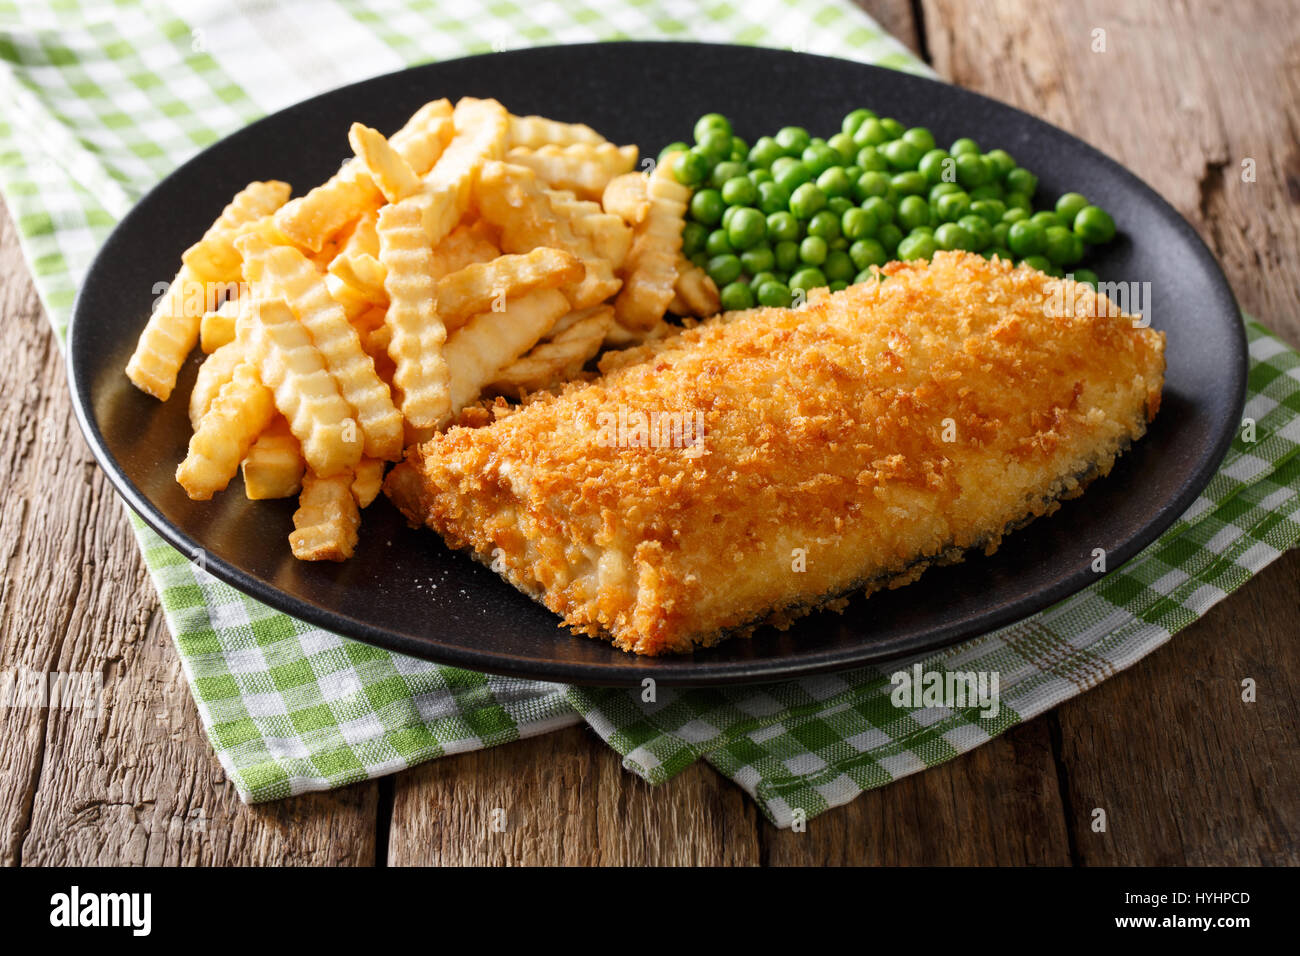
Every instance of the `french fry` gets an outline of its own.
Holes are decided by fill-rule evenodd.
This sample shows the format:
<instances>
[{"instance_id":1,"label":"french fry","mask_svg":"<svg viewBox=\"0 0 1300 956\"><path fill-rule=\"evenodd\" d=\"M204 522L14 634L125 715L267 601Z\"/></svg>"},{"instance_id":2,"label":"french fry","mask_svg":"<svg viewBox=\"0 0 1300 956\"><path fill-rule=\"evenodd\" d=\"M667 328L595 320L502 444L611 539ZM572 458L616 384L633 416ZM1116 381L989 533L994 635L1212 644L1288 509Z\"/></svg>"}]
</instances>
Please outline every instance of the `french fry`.
<instances>
[{"instance_id":1,"label":"french fry","mask_svg":"<svg viewBox=\"0 0 1300 956\"><path fill-rule=\"evenodd\" d=\"M384 474L384 462L377 459L363 458L355 470L354 478L351 489L359 507L363 509L369 506L381 491Z\"/></svg>"},{"instance_id":2,"label":"french fry","mask_svg":"<svg viewBox=\"0 0 1300 956\"><path fill-rule=\"evenodd\" d=\"M661 319L673 295L677 277L677 263L682 245L682 232L689 190L675 181L667 163L660 163L649 177L647 192L651 205L649 214L636 230L632 248L624 265L624 285L615 302L616 316L620 324L634 330L651 328Z\"/></svg>"},{"instance_id":3,"label":"french fry","mask_svg":"<svg viewBox=\"0 0 1300 956\"><path fill-rule=\"evenodd\" d=\"M614 177L606 186L601 198L601 203L605 212L618 216L628 225L635 226L643 222L649 213L650 201L647 194L648 178L646 174L638 171Z\"/></svg>"},{"instance_id":4,"label":"french fry","mask_svg":"<svg viewBox=\"0 0 1300 956\"><path fill-rule=\"evenodd\" d=\"M376 256L359 252L348 256L339 256L330 265L330 273L348 285L373 305L388 303L387 294L384 289L385 269Z\"/></svg>"},{"instance_id":5,"label":"french fry","mask_svg":"<svg viewBox=\"0 0 1300 956\"><path fill-rule=\"evenodd\" d=\"M283 296L321 354L343 397L356 413L367 456L395 460L401 456L403 431L400 414L394 404L388 387L376 374L373 362L361 347L359 337L348 321L344 309L330 295L324 279L296 249L286 246L270 246L258 236L245 236L238 241L245 260L246 275L260 295L266 298Z\"/></svg>"},{"instance_id":6,"label":"french fry","mask_svg":"<svg viewBox=\"0 0 1300 956\"><path fill-rule=\"evenodd\" d=\"M678 313L703 318L717 314L720 309L720 298L716 283L703 269L686 259L679 259L677 265L678 276L674 288L676 296L687 311Z\"/></svg>"},{"instance_id":7,"label":"french fry","mask_svg":"<svg viewBox=\"0 0 1300 956\"><path fill-rule=\"evenodd\" d=\"M206 310L210 282L225 282L227 279L208 280L190 264L184 262L167 290L158 301L126 366L126 374L136 387L162 401L170 398L180 368L198 340L201 317ZM273 201L283 183L252 183L235 197L194 248L214 249L223 245L242 224L260 219L262 206ZM209 263L205 268L217 268Z\"/></svg>"},{"instance_id":8,"label":"french fry","mask_svg":"<svg viewBox=\"0 0 1300 956\"><path fill-rule=\"evenodd\" d=\"M300 560L320 560L343 561L353 554L357 543L360 520L359 508L351 488L354 477L350 470L340 474L328 477L321 477L309 471L304 474L298 508L293 517L295 529L289 536L292 554Z\"/></svg>"},{"instance_id":9,"label":"french fry","mask_svg":"<svg viewBox=\"0 0 1300 956\"><path fill-rule=\"evenodd\" d=\"M275 223L284 236L301 248L315 252L350 223L382 202L383 196L368 174L364 164L354 158L345 163L334 176L302 197L289 201L275 213ZM425 174L439 158L453 133L451 104L445 99L424 104L388 142L417 175Z\"/></svg>"},{"instance_id":10,"label":"french fry","mask_svg":"<svg viewBox=\"0 0 1300 956\"><path fill-rule=\"evenodd\" d=\"M614 351L607 352L602 356L599 367L605 373L626 363L612 364L607 368L605 359L612 355L624 356L634 351L634 347L668 337L681 331L681 327L670 324L662 318L648 329L641 328L631 329L617 321L617 314L616 320L607 332L604 344ZM620 359L610 359L610 363L620 363Z\"/></svg>"},{"instance_id":11,"label":"french fry","mask_svg":"<svg viewBox=\"0 0 1300 956\"><path fill-rule=\"evenodd\" d=\"M433 257L425 227L421 195L382 209L378 221L380 260L386 269L385 286L389 301L384 322L391 335L388 351L395 365L394 379L401 415L416 429L433 429L445 422L451 414L451 403L448 391L448 366L442 354L447 332L436 311L436 288L431 269Z\"/></svg>"},{"instance_id":12,"label":"french fry","mask_svg":"<svg viewBox=\"0 0 1300 956\"><path fill-rule=\"evenodd\" d=\"M175 477L192 500L209 500L215 492L225 489L257 436L268 424L274 411L271 392L259 381L256 369L246 361L237 367L231 380L224 385L209 409L202 417L189 445L187 456L178 467Z\"/></svg>"},{"instance_id":13,"label":"french fry","mask_svg":"<svg viewBox=\"0 0 1300 956\"><path fill-rule=\"evenodd\" d=\"M604 211L598 203L579 199L570 192L558 190L543 190L557 214L567 219L577 236L590 240L597 256L608 261L613 270L618 271L622 266L629 252L633 239L633 230L617 216Z\"/></svg>"},{"instance_id":14,"label":"french fry","mask_svg":"<svg viewBox=\"0 0 1300 956\"><path fill-rule=\"evenodd\" d=\"M300 443L303 457L315 473L327 476L350 470L360 459L362 451L360 428L353 417L353 409L345 400L320 351L285 301L279 298L258 298L251 312L251 351L262 380L273 392L274 404L287 421L290 430Z\"/></svg>"},{"instance_id":15,"label":"french fry","mask_svg":"<svg viewBox=\"0 0 1300 956\"><path fill-rule=\"evenodd\" d=\"M635 145L619 147L611 143L592 144L577 143L565 146L549 144L535 148L513 147L506 155L506 161L533 169L540 181L555 189L571 191L583 199L600 200L606 187L613 178L633 171L640 151Z\"/></svg>"},{"instance_id":16,"label":"french fry","mask_svg":"<svg viewBox=\"0 0 1300 956\"><path fill-rule=\"evenodd\" d=\"M396 152L383 135L373 128L354 122L349 130L349 141L356 156L364 164L371 179L389 203L397 202L419 190L420 180L416 173L400 154Z\"/></svg>"},{"instance_id":17,"label":"french fry","mask_svg":"<svg viewBox=\"0 0 1300 956\"><path fill-rule=\"evenodd\" d=\"M608 331L615 321L612 306L603 305L569 314L556 323L557 330L563 321L565 326L557 332L554 328L547 341L540 342L526 354L505 366L496 375L488 388L500 392L532 391L545 388L559 381L574 377L599 350Z\"/></svg>"},{"instance_id":18,"label":"french fry","mask_svg":"<svg viewBox=\"0 0 1300 956\"><path fill-rule=\"evenodd\" d=\"M439 280L437 284L437 308L439 316L450 330L463 324L471 316L541 288L555 288L580 281L585 273L585 266L576 256L559 249L540 247L525 254L503 255L489 262L470 265Z\"/></svg>"},{"instance_id":19,"label":"french fry","mask_svg":"<svg viewBox=\"0 0 1300 956\"><path fill-rule=\"evenodd\" d=\"M525 116L510 115L509 120L509 146L514 147L536 148L550 144L565 145L583 143L596 145L606 142L605 138L585 124L570 124L535 115Z\"/></svg>"},{"instance_id":20,"label":"french fry","mask_svg":"<svg viewBox=\"0 0 1300 956\"><path fill-rule=\"evenodd\" d=\"M568 220L556 212L549 197L541 190L533 170L501 162L488 162L480 175L477 202L483 217L501 229L502 247L506 252L524 253L541 246L563 249L582 259L586 268L585 277L578 283L563 290L574 308L586 308L604 301L619 289L621 281L615 277L609 261L599 256L591 240L578 235Z\"/></svg>"},{"instance_id":21,"label":"french fry","mask_svg":"<svg viewBox=\"0 0 1300 956\"><path fill-rule=\"evenodd\" d=\"M205 359L199 368L194 386L191 392L189 404L189 415L192 426L197 429L199 422L221 390L232 378L236 369L247 357L243 343L235 340L217 349Z\"/></svg>"},{"instance_id":22,"label":"french fry","mask_svg":"<svg viewBox=\"0 0 1300 956\"><path fill-rule=\"evenodd\" d=\"M491 226L480 220L472 224L459 224L449 235L434 247L431 271L434 279L440 279L471 264L491 261L502 253L494 239L486 234Z\"/></svg>"},{"instance_id":23,"label":"french fry","mask_svg":"<svg viewBox=\"0 0 1300 956\"><path fill-rule=\"evenodd\" d=\"M453 414L475 401L484 387L495 378L499 371L532 348L570 308L567 298L556 289L542 289L507 304L504 312L482 312L448 338L443 352L450 372L449 389Z\"/></svg>"},{"instance_id":24,"label":"french fry","mask_svg":"<svg viewBox=\"0 0 1300 956\"><path fill-rule=\"evenodd\" d=\"M267 427L251 446L241 465L246 497L250 500L278 499L295 496L299 493L305 466L300 443L294 435L286 419L277 413Z\"/></svg>"},{"instance_id":25,"label":"french fry","mask_svg":"<svg viewBox=\"0 0 1300 956\"><path fill-rule=\"evenodd\" d=\"M225 208L219 218L198 242L188 248L182 255L182 261L204 280L212 282L234 282L239 280L241 259L233 244L241 228L249 223L269 217L288 200L291 190L290 184L280 181L252 182L237 194Z\"/></svg>"},{"instance_id":26,"label":"french fry","mask_svg":"<svg viewBox=\"0 0 1300 956\"><path fill-rule=\"evenodd\" d=\"M240 298L234 297L226 300L217 310L205 313L200 321L200 347L203 352L210 355L235 339L236 319L240 306Z\"/></svg>"},{"instance_id":27,"label":"french fry","mask_svg":"<svg viewBox=\"0 0 1300 956\"><path fill-rule=\"evenodd\" d=\"M323 276L331 298L341 306L348 321L352 322L361 315L368 311L374 304L363 292L340 278L337 274L328 272Z\"/></svg>"}]
</instances>

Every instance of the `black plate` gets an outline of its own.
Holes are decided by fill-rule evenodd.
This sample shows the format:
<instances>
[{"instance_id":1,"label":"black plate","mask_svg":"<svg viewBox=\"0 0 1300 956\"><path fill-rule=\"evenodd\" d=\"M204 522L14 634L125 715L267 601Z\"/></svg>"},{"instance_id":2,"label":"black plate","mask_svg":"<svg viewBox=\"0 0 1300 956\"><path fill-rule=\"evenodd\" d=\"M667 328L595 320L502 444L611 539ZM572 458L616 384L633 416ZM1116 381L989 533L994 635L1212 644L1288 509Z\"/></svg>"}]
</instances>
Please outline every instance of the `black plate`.
<instances>
[{"instance_id":1,"label":"black plate","mask_svg":"<svg viewBox=\"0 0 1300 956\"><path fill-rule=\"evenodd\" d=\"M532 49L438 63L362 82L310 99L241 130L190 160L141 200L110 236L80 290L68 343L69 372L79 419L97 459L131 507L168 541L189 555L202 548L210 573L269 605L333 631L404 653L484 671L586 683L628 684L650 676L669 684L701 684L780 679L941 647L1041 610L1095 581L1090 552L1105 547L1112 569L1156 538L1195 499L1223 457L1240 419L1246 372L1245 340L1233 295L1217 264L1191 227L1152 190L1103 154L1057 128L987 98L930 80L831 58L752 48L676 43L618 43ZM863 105L931 129L940 143L971 134L986 148L1001 146L1041 177L1040 198L1078 189L1113 212L1122 236L1091 266L1106 279L1150 281L1153 325L1168 332L1168 375L1162 409L1148 436L1082 498L1009 538L996 555L929 572L914 586L853 601L844 615L815 614L784 634L771 630L684 658L641 659L557 628L557 618L465 556L448 551L433 532L410 530L383 498L365 512L358 554L345 564L296 562L286 546L294 502L246 502L238 481L209 503L191 503L172 477L189 438L186 402L200 355L186 364L174 399L163 405L132 388L122 370L151 306L154 284L174 275L181 251L199 236L232 194L250 180L280 178L301 190L328 177L347 153L346 129L354 119L390 131L431 97L495 96L512 110L589 123L616 142L636 142L650 156L669 141L688 138L697 115L722 110L747 140L793 123L828 136L850 108Z\"/></svg>"}]
</instances>

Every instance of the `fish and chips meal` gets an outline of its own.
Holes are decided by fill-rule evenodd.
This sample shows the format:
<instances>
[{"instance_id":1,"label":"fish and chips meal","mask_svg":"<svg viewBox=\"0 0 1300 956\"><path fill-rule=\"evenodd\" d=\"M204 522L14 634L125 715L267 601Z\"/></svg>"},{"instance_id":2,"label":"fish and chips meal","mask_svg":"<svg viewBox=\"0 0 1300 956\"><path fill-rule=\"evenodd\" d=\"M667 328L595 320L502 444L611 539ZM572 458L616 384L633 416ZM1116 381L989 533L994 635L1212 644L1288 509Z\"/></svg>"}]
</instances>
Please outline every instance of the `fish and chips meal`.
<instances>
[{"instance_id":1,"label":"fish and chips meal","mask_svg":"<svg viewBox=\"0 0 1300 956\"><path fill-rule=\"evenodd\" d=\"M841 609L851 593L899 586L976 548L991 554L1004 535L1077 495L1143 433L1161 404L1165 337L1099 294L1095 273L1062 273L1115 234L1110 216L1075 192L1034 213L1035 178L999 149L985 154L969 139L938 150L929 131L855 109L828 141L791 126L748 146L718 113L699 119L694 145L672 144L654 162L580 124L513 114L493 99L428 102L391 136L357 122L346 133L353 154L331 178L295 198L282 181L249 183L183 257L176 278L156 303L125 371L137 388L165 402L195 345L205 354L188 400L193 434L175 477L192 500L208 500L240 474L247 499L298 498L289 547L298 560L347 560L358 545L362 511L384 491L413 525L426 525L559 615L566 626L639 654L682 653L825 607Z\"/></svg>"}]
</instances>

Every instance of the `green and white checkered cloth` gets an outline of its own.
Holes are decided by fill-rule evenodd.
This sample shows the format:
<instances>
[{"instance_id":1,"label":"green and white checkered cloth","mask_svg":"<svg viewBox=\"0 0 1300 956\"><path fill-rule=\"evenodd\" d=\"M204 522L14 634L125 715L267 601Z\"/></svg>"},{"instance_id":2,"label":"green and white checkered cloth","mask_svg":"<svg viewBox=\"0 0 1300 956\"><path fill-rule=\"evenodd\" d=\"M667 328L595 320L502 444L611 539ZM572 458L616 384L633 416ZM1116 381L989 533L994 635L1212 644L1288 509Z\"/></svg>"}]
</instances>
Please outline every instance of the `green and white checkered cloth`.
<instances>
[{"instance_id":1,"label":"green and white checkered cloth","mask_svg":"<svg viewBox=\"0 0 1300 956\"><path fill-rule=\"evenodd\" d=\"M1255 442L1238 441L1204 495L1160 541L1089 589L1026 621L917 661L928 671L994 672L1001 682L998 715L984 718L978 708L895 707L887 672L867 669L764 686L682 691L660 689L656 703L643 702L639 691L581 688L482 675L388 653L317 629L261 605L205 574L131 516L210 740L243 799L260 801L347 784L441 756L538 734L584 719L624 757L624 766L652 782L663 782L701 756L750 792L773 823L783 827L909 773L936 765L1100 682L1155 649L1300 539L1300 357L1258 324L1248 323L1252 361L1247 416L1255 420ZM107 232L144 191L188 156L253 119L325 89L429 60L528 45L622 38L690 38L802 48L925 73L929 70L846 0L748 0L744 3L679 0L468 0L440 5L423 0L337 0L250 4L54 0L44 6L0 0L0 181L50 319L61 337L78 284Z\"/></svg>"}]
</instances>

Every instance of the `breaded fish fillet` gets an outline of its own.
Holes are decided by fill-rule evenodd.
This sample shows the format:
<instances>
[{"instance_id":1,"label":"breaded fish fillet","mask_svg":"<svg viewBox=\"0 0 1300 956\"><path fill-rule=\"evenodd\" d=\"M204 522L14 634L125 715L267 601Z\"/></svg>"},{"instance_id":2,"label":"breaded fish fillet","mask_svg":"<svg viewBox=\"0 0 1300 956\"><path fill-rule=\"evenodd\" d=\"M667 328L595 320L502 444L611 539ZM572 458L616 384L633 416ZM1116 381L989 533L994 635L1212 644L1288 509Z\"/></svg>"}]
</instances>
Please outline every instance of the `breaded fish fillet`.
<instances>
[{"instance_id":1,"label":"breaded fish fillet","mask_svg":"<svg viewBox=\"0 0 1300 956\"><path fill-rule=\"evenodd\" d=\"M1112 465L1158 410L1164 371L1164 336L1125 317L1085 286L1064 285L1069 309L1059 309L1062 280L965 253L939 253L932 262L893 263L882 282L868 281L798 309L759 309L711 321L622 358L625 364L598 380L534 399L481 428L455 427L414 449L387 480L387 492L410 520L438 530L452 547L468 549L559 615L573 630L608 637L621 649L644 654L682 652L826 605L842 607L845 594L910 582L930 563L953 560L967 548L995 549L1006 531L1050 511Z\"/></svg>"}]
</instances>

